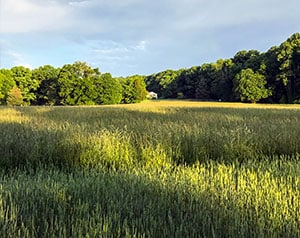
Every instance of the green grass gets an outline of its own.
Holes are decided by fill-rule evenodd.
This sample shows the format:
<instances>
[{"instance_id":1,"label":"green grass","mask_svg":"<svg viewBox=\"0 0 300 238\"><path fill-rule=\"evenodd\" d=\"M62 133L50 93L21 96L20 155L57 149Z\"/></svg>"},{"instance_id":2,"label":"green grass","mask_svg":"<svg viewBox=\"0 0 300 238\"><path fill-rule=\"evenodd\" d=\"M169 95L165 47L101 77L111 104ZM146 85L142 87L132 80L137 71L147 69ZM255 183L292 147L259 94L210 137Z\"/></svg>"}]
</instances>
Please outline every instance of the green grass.
<instances>
[{"instance_id":1,"label":"green grass","mask_svg":"<svg viewBox=\"0 0 300 238\"><path fill-rule=\"evenodd\" d=\"M207 103L176 101L158 101L132 105L93 107L0 107L0 225L0 237L300 237L300 232L300 114L300 107L294 106L287 107L262 105L218 103Z\"/></svg>"}]
</instances>

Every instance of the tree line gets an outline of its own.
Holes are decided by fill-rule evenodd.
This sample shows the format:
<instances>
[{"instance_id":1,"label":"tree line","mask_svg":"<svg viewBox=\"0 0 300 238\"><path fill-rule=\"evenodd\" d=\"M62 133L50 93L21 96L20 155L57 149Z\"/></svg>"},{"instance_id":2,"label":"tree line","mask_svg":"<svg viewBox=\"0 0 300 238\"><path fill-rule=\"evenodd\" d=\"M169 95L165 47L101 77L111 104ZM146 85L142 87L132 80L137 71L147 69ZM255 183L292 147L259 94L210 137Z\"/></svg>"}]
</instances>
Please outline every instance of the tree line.
<instances>
[{"instance_id":1,"label":"tree line","mask_svg":"<svg viewBox=\"0 0 300 238\"><path fill-rule=\"evenodd\" d=\"M205 100L237 101L250 102L287 103L300 103L300 33L295 33L278 46L271 47L268 51L262 53L256 50L244 50L237 52L231 59L221 59L214 63L206 63L200 66L195 66L188 69L168 70L147 76L138 75L127 77L114 78L110 73L101 73L98 68L92 68L83 62L76 62L72 64L67 64L60 68L47 65L31 70L22 66L16 66L10 69L0 69L0 104L17 105L88 105L103 104L136 103L147 98L147 90L157 93L160 98L181 98Z\"/></svg>"},{"instance_id":2,"label":"tree line","mask_svg":"<svg viewBox=\"0 0 300 238\"><path fill-rule=\"evenodd\" d=\"M10 69L0 69L0 104L17 105L84 105L107 104L130 103L136 103L145 99L147 95L146 86L144 80L145 76L136 75L124 78L115 78L109 73L102 74L98 68L92 68L84 62L76 62L72 64L65 64L62 68L58 68L48 65L42 66L36 69L31 70L22 66L16 66Z\"/></svg>"},{"instance_id":3,"label":"tree line","mask_svg":"<svg viewBox=\"0 0 300 238\"><path fill-rule=\"evenodd\" d=\"M146 77L145 80L148 90L156 92L161 98L184 98L206 100L238 101L251 102L286 103L300 103L300 33L295 33L280 45L270 48L267 52L261 53L256 50L245 50L237 52L232 59L221 59L214 63L208 63L187 69L173 70L168 70L151 75Z\"/></svg>"}]
</instances>

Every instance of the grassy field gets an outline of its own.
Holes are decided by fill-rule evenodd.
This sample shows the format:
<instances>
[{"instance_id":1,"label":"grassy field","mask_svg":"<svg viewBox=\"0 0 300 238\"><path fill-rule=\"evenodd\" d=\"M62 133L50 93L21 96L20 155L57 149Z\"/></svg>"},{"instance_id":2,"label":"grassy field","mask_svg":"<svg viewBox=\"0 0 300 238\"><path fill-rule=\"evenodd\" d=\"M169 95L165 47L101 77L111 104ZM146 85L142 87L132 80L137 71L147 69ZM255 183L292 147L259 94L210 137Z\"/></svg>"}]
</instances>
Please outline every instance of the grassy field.
<instances>
[{"instance_id":1,"label":"grassy field","mask_svg":"<svg viewBox=\"0 0 300 238\"><path fill-rule=\"evenodd\" d=\"M177 101L154 101L131 105L80 107L0 107L0 237L300 237L300 106L295 106Z\"/></svg>"}]
</instances>

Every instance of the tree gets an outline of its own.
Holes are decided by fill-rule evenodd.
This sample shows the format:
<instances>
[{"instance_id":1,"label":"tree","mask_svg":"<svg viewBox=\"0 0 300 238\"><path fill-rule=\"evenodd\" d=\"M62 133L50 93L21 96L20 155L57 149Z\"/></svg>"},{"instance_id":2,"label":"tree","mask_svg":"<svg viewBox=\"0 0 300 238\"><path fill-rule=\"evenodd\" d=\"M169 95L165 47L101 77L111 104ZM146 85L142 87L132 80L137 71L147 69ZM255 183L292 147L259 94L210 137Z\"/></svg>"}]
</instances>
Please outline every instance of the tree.
<instances>
[{"instance_id":1,"label":"tree","mask_svg":"<svg viewBox=\"0 0 300 238\"><path fill-rule=\"evenodd\" d=\"M216 77L216 68L214 63L209 63L211 64L203 64L200 69L199 75L197 80L196 89L196 98L201 99L215 99L215 95L213 95L211 90L212 88L212 82L215 81Z\"/></svg>"},{"instance_id":2,"label":"tree","mask_svg":"<svg viewBox=\"0 0 300 238\"><path fill-rule=\"evenodd\" d=\"M293 103L300 103L300 46L294 50L292 58L292 65L294 78L294 82L293 99Z\"/></svg>"},{"instance_id":3,"label":"tree","mask_svg":"<svg viewBox=\"0 0 300 238\"><path fill-rule=\"evenodd\" d=\"M196 90L196 98L199 99L206 100L211 99L210 85L209 84L208 80L204 78L202 78L198 83Z\"/></svg>"},{"instance_id":4,"label":"tree","mask_svg":"<svg viewBox=\"0 0 300 238\"><path fill-rule=\"evenodd\" d=\"M13 78L16 83L17 87L21 90L25 104L32 104L30 103L36 99L36 97L35 92L39 85L39 81L31 77L32 75L31 70L22 66L16 66L11 69Z\"/></svg>"},{"instance_id":5,"label":"tree","mask_svg":"<svg viewBox=\"0 0 300 238\"><path fill-rule=\"evenodd\" d=\"M59 86L58 81L59 69L55 68L54 67L49 65L45 65L45 66L40 67L32 71L32 77L33 79L38 81L39 82L39 86L36 91L36 104L41 105L58 105L60 100L59 95Z\"/></svg>"},{"instance_id":6,"label":"tree","mask_svg":"<svg viewBox=\"0 0 300 238\"><path fill-rule=\"evenodd\" d=\"M94 83L95 79L99 76L100 73L98 69L93 69L84 62L76 62L73 64L68 64L63 66L59 73L58 78L59 89L60 103L64 105L75 105L94 104L94 100L97 96L95 89Z\"/></svg>"},{"instance_id":7,"label":"tree","mask_svg":"<svg viewBox=\"0 0 300 238\"><path fill-rule=\"evenodd\" d=\"M255 73L252 69L248 68L248 69L241 70L241 72L235 76L235 92L238 93L239 98L240 96L241 101L249 101L253 103L257 102L261 99L266 98L271 95L271 90L265 88L266 82L265 76L259 73Z\"/></svg>"},{"instance_id":8,"label":"tree","mask_svg":"<svg viewBox=\"0 0 300 238\"><path fill-rule=\"evenodd\" d=\"M201 67L197 66L194 66L188 69L183 69L178 72L180 72L176 80L177 88L177 95L182 98L195 98L195 94L197 78L199 77L199 74Z\"/></svg>"},{"instance_id":9,"label":"tree","mask_svg":"<svg viewBox=\"0 0 300 238\"><path fill-rule=\"evenodd\" d=\"M10 91L15 85L15 81L13 80L12 73L10 70L5 69L1 69L0 72L0 104L2 104L6 103L7 98Z\"/></svg>"},{"instance_id":10,"label":"tree","mask_svg":"<svg viewBox=\"0 0 300 238\"><path fill-rule=\"evenodd\" d=\"M248 50L243 50L236 53L232 60L233 64L233 73L236 74L240 72L243 69L251 68L254 71L258 71L260 67L262 59L262 56L259 51L255 50L251 50L247 51Z\"/></svg>"},{"instance_id":11,"label":"tree","mask_svg":"<svg viewBox=\"0 0 300 238\"><path fill-rule=\"evenodd\" d=\"M10 91L7 98L7 105L12 106L18 106L23 105L23 97L20 89L16 86L14 86Z\"/></svg>"},{"instance_id":12,"label":"tree","mask_svg":"<svg viewBox=\"0 0 300 238\"><path fill-rule=\"evenodd\" d=\"M146 85L144 80L145 78L144 76L136 75L125 78L119 80L121 83L123 89L122 98L122 102L125 103L137 103L142 101L145 100L148 94L146 89Z\"/></svg>"},{"instance_id":13,"label":"tree","mask_svg":"<svg viewBox=\"0 0 300 238\"><path fill-rule=\"evenodd\" d=\"M300 78L297 72L299 64L298 58L298 54L300 47L300 33L295 33L284 42L278 47L277 59L280 65L279 68L280 72L277 76L277 81L281 82L281 86L285 92L285 101L288 103L292 103L297 97L297 92L296 85L299 85Z\"/></svg>"},{"instance_id":14,"label":"tree","mask_svg":"<svg viewBox=\"0 0 300 238\"><path fill-rule=\"evenodd\" d=\"M263 63L266 65L265 74L268 86L273 89L272 90L272 97L269 98L270 102L277 103L284 97L285 99L285 90L280 81L279 79L278 81L278 76L280 72L279 68L281 64L277 61L278 47L276 46L272 46L267 52L263 54Z\"/></svg>"},{"instance_id":15,"label":"tree","mask_svg":"<svg viewBox=\"0 0 300 238\"><path fill-rule=\"evenodd\" d=\"M214 65L215 71L213 79L211 85L211 91L215 99L220 99L223 101L233 101L232 93L233 83L233 79L232 68L233 64L231 59L223 60L224 59L219 59Z\"/></svg>"},{"instance_id":16,"label":"tree","mask_svg":"<svg viewBox=\"0 0 300 238\"><path fill-rule=\"evenodd\" d=\"M135 75L137 76L133 76L133 85L134 99L134 103L137 103L142 101L146 99L148 93L146 89L146 85L143 76L139 76Z\"/></svg>"},{"instance_id":17,"label":"tree","mask_svg":"<svg viewBox=\"0 0 300 238\"><path fill-rule=\"evenodd\" d=\"M95 86L97 94L96 98L95 99L96 104L118 104L121 102L122 98L122 88L121 84L117 78L113 78L110 73L105 73L95 79Z\"/></svg>"},{"instance_id":18,"label":"tree","mask_svg":"<svg viewBox=\"0 0 300 238\"><path fill-rule=\"evenodd\" d=\"M178 89L177 81L180 74L181 74L182 70L174 71L176 70L165 70L165 71L146 77L145 80L147 86L147 90L155 92L159 95L164 98L175 98L177 97Z\"/></svg>"}]
</instances>

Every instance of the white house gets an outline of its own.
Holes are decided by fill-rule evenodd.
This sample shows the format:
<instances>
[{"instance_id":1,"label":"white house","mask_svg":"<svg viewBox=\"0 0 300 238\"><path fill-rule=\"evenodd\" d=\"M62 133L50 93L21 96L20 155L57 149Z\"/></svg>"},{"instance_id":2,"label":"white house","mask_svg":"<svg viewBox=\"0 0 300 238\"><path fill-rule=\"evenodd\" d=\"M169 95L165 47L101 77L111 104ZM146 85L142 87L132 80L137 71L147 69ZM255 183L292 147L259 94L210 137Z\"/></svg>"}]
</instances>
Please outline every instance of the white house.
<instances>
[{"instance_id":1,"label":"white house","mask_svg":"<svg viewBox=\"0 0 300 238\"><path fill-rule=\"evenodd\" d=\"M149 92L147 96L148 99L157 99L158 97L157 93L153 92Z\"/></svg>"}]
</instances>

